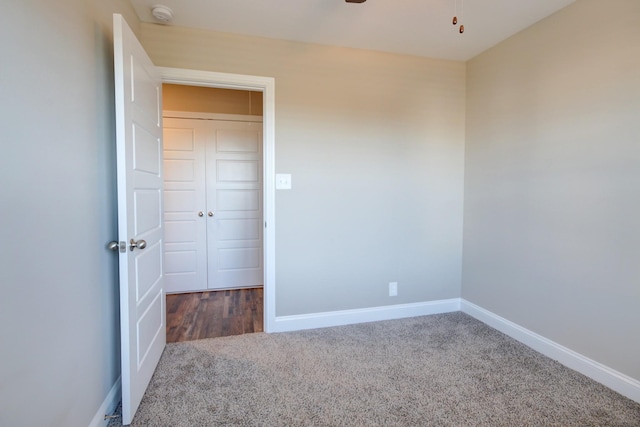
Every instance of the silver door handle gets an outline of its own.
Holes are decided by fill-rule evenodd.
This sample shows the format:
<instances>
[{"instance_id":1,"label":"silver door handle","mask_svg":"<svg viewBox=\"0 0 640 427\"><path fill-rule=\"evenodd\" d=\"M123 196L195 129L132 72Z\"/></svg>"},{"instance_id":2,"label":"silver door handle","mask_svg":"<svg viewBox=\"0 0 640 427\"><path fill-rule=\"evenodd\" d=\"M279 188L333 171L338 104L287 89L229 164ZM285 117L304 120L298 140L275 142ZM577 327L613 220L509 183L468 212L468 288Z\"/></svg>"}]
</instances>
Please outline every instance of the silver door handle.
<instances>
[{"instance_id":1,"label":"silver door handle","mask_svg":"<svg viewBox=\"0 0 640 427\"><path fill-rule=\"evenodd\" d=\"M123 241L120 242L116 241L111 241L107 246L108 249L116 252L125 253L126 251L126 243Z\"/></svg>"},{"instance_id":2,"label":"silver door handle","mask_svg":"<svg viewBox=\"0 0 640 427\"><path fill-rule=\"evenodd\" d=\"M209 210L208 215L209 217L213 217L214 216L214 212L210 211Z\"/></svg>"},{"instance_id":3,"label":"silver door handle","mask_svg":"<svg viewBox=\"0 0 640 427\"><path fill-rule=\"evenodd\" d=\"M203 211L199 211L198 214L199 217L203 217L204 216L204 212Z\"/></svg>"},{"instance_id":4,"label":"silver door handle","mask_svg":"<svg viewBox=\"0 0 640 427\"><path fill-rule=\"evenodd\" d=\"M136 242L134 239L130 239L130 250L132 251L136 249L137 248L141 250L147 247L147 242L144 240L140 240Z\"/></svg>"}]
</instances>

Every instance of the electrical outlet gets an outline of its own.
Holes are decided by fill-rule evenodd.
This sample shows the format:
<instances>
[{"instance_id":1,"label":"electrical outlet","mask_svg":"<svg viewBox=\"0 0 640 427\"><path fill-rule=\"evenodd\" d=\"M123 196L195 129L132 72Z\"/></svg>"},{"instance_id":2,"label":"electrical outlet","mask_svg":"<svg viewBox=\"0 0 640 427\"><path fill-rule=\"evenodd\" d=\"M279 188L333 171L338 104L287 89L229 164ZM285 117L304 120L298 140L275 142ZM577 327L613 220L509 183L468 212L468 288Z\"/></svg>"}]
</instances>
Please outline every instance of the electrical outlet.
<instances>
[{"instance_id":1,"label":"electrical outlet","mask_svg":"<svg viewBox=\"0 0 640 427\"><path fill-rule=\"evenodd\" d=\"M398 294L398 283L396 282L389 282L389 296L397 296Z\"/></svg>"}]
</instances>

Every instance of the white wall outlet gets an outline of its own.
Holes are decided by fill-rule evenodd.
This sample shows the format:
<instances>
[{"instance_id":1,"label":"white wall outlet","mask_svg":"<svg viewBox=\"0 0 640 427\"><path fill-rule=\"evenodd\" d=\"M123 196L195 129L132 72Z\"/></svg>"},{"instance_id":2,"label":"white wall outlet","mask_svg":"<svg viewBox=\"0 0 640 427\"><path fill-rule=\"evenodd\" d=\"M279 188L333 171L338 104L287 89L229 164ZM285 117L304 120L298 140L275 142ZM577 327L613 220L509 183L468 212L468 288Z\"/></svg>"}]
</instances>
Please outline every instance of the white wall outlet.
<instances>
[{"instance_id":1,"label":"white wall outlet","mask_svg":"<svg viewBox=\"0 0 640 427\"><path fill-rule=\"evenodd\" d=\"M276 189L290 189L292 188L291 181L291 174L276 174L276 181L275 185Z\"/></svg>"},{"instance_id":2,"label":"white wall outlet","mask_svg":"<svg viewBox=\"0 0 640 427\"><path fill-rule=\"evenodd\" d=\"M397 296L398 294L398 282L389 282L389 296Z\"/></svg>"}]
</instances>

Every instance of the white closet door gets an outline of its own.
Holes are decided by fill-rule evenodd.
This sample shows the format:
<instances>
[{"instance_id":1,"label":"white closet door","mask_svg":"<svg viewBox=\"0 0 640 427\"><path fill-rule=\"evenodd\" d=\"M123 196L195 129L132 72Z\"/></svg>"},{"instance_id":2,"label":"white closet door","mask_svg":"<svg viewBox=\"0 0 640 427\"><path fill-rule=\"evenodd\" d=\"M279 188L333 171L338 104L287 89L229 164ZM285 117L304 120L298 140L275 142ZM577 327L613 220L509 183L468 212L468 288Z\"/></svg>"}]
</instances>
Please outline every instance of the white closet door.
<instances>
[{"instance_id":1,"label":"white closet door","mask_svg":"<svg viewBox=\"0 0 640 427\"><path fill-rule=\"evenodd\" d=\"M209 121L212 128L212 136L206 145L207 193L207 217L208 273L208 289L221 289L263 286L263 252L262 161L262 123L223 121Z\"/></svg>"},{"instance_id":2,"label":"white closet door","mask_svg":"<svg viewBox=\"0 0 640 427\"><path fill-rule=\"evenodd\" d=\"M190 119L164 118L164 220L165 238L164 251L166 292L181 292L203 290L207 288L206 224L205 159L205 146L209 133L207 121Z\"/></svg>"}]
</instances>

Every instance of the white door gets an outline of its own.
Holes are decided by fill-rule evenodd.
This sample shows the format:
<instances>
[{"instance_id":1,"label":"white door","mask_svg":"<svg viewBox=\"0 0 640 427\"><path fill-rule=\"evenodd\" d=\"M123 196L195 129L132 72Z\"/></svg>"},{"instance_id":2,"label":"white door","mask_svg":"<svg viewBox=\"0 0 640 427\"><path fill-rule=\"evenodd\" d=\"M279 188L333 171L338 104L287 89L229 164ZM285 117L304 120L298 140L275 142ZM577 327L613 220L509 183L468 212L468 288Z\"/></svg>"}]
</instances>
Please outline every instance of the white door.
<instances>
[{"instance_id":1,"label":"white door","mask_svg":"<svg viewBox=\"0 0 640 427\"><path fill-rule=\"evenodd\" d=\"M123 424L130 425L166 344L162 256L162 145L161 82L152 63L121 15L114 15L114 47L117 153L118 218L120 286L122 394Z\"/></svg>"},{"instance_id":2,"label":"white door","mask_svg":"<svg viewBox=\"0 0 640 427\"><path fill-rule=\"evenodd\" d=\"M218 289L263 286L263 261L262 152L262 123L210 120L212 134L206 145L207 207L208 282L210 289Z\"/></svg>"},{"instance_id":3,"label":"white door","mask_svg":"<svg viewBox=\"0 0 640 427\"><path fill-rule=\"evenodd\" d=\"M262 286L263 282L262 142L262 124L257 122L212 120L164 117L164 172L165 292L182 292Z\"/></svg>"},{"instance_id":4,"label":"white door","mask_svg":"<svg viewBox=\"0 0 640 427\"><path fill-rule=\"evenodd\" d=\"M205 145L210 133L206 120L164 118L164 230L165 292L187 292L207 289L207 267L206 228L207 224L205 182Z\"/></svg>"}]
</instances>

